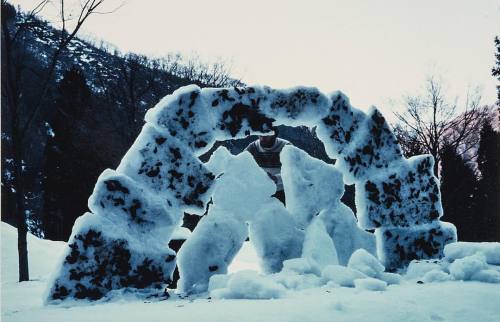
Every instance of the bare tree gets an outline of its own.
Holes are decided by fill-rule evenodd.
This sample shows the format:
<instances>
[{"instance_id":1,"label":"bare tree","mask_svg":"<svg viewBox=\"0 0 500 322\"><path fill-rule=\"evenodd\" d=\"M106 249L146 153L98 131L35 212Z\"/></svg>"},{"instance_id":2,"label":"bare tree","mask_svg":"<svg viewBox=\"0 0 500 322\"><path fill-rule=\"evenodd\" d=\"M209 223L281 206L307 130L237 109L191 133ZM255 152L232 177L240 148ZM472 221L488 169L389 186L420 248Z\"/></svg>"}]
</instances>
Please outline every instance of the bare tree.
<instances>
[{"instance_id":1,"label":"bare tree","mask_svg":"<svg viewBox=\"0 0 500 322\"><path fill-rule=\"evenodd\" d=\"M199 85L213 87L242 86L243 84L240 79L231 77L232 71L232 66L231 62L220 58L210 62L204 61L198 54L194 54L187 56L182 55L178 53L171 53L159 60L162 69L176 76L187 79L191 82L197 83Z\"/></svg>"},{"instance_id":2,"label":"bare tree","mask_svg":"<svg viewBox=\"0 0 500 322\"><path fill-rule=\"evenodd\" d=\"M431 75L427 80L424 94L415 96L408 96L404 99L406 108L403 113L395 113L399 123L395 127L403 149L409 156L423 152L431 154L435 158L434 174L438 176L439 163L442 150L446 144L451 147L468 161L475 157L475 150L479 141L479 133L482 123L488 113L486 108L480 106L481 97L478 90L468 93L463 108L458 108L456 99L452 100L447 97L443 88L443 81Z\"/></svg>"},{"instance_id":3,"label":"bare tree","mask_svg":"<svg viewBox=\"0 0 500 322\"><path fill-rule=\"evenodd\" d=\"M81 2L81 7L75 16L69 14L63 0L59 0L59 17L62 28L54 48L48 56L48 64L38 76L39 80L39 90L35 93L29 93L31 97L29 101L23 98L28 94L26 89L28 67L24 62L26 53L22 49L26 34L38 15L48 4L49 0L40 1L33 9L26 14L17 13L14 8L6 0L2 0L2 79L2 96L6 101L4 105L8 110L9 122L8 126L10 131L14 172L13 179L13 185L16 195L16 205L18 237L19 269L19 281L29 280L28 257L26 237L27 237L27 229L25 207L25 195L23 163L30 147L27 141L28 133L35 128L34 124L39 120L38 115L42 106L46 101L49 88L62 54L88 18L93 14L100 13L98 9L105 0L86 0ZM67 26L70 20L73 26L69 30ZM22 15L20 21L15 15Z\"/></svg>"}]
</instances>

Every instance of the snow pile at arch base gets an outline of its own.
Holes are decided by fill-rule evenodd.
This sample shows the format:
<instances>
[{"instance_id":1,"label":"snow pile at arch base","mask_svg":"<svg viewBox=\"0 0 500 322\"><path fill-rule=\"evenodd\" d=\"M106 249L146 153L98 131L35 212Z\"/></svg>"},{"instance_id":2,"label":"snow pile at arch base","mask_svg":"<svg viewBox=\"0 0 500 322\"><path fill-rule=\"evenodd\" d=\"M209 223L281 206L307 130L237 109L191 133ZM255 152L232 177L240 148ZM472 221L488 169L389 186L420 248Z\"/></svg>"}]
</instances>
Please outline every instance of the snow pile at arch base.
<instances>
[{"instance_id":1,"label":"snow pile at arch base","mask_svg":"<svg viewBox=\"0 0 500 322\"><path fill-rule=\"evenodd\" d=\"M102 173L89 200L89 211L77 220L68 244L68 250L50 284L48 302L70 298L99 299L112 290L127 288L147 289L163 287L170 278L177 262L181 278L179 285L182 292L201 292L207 290L211 275L227 273L227 267L249 234L266 272L273 273L284 269L283 262L296 258L307 258L319 265L346 265L353 252L361 247L378 256L387 270L394 270L407 264L412 260L441 257L445 245L456 240L455 226L439 221L442 211L438 182L432 172L434 159L427 155L405 159L393 134L381 113L375 107L365 113L351 106L346 96L339 91L327 96L312 88L299 87L286 90L256 87L217 89L186 86L167 96L146 114L146 124L116 170L107 170ZM269 132L272 126L281 124L315 126L329 156L338 160L334 167L313 159L297 148L287 147L282 153L282 174L287 200L287 208L270 196L275 192L274 184L247 153L232 157L224 148L216 151L208 163L204 164L196 157L207 151L215 141L239 138ZM212 199L208 212L177 255L167 246L173 232L180 224L184 212L202 214ZM344 182L356 184L357 222L352 212L339 201L343 193ZM375 235L365 233L364 229L375 229Z\"/></svg>"}]
</instances>

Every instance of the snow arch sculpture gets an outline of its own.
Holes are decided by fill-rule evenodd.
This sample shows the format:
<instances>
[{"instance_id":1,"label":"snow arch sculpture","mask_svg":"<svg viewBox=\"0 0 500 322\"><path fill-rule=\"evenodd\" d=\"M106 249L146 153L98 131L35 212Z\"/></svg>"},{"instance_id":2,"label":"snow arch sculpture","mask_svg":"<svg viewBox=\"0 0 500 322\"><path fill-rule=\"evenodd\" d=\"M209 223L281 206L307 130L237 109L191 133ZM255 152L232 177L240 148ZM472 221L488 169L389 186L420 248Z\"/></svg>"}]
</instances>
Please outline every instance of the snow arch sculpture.
<instances>
[{"instance_id":1,"label":"snow arch sculpture","mask_svg":"<svg viewBox=\"0 0 500 322\"><path fill-rule=\"evenodd\" d=\"M359 226L364 229L375 229L378 256L388 269L395 269L414 259L441 256L445 244L456 240L456 231L453 225L439 221L442 211L438 181L432 174L433 158L427 155L405 159L395 138L381 113L373 107L366 114L350 105L348 98L340 91L327 96L313 88L299 87L287 90L277 90L266 87L204 89L191 85L182 88L164 98L146 114L146 124L116 170L107 170L102 173L89 200L90 211L77 219L68 244L68 250L54 275L48 294L48 301L63 300L67 298L99 299L112 290L127 288L159 288L171 277L176 261L176 254L166 246L174 229L180 225L183 212L202 213L212 193L216 177L197 157L210 148L216 140L241 138L251 134L267 133L274 124L317 126L317 135L324 143L329 156L337 159L336 168L341 171L346 183L356 183L356 201L358 212ZM214 273L217 269L211 266L202 268ZM223 244L214 247L227 247Z\"/></svg>"}]
</instances>

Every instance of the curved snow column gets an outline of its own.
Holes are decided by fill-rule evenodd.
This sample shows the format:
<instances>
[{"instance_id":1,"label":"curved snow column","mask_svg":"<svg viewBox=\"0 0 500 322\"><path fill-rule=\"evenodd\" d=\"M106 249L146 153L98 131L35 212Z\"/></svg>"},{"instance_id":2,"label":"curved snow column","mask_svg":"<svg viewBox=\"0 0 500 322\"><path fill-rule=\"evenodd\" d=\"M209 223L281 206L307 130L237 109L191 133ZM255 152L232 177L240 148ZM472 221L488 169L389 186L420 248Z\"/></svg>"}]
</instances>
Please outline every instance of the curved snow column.
<instances>
[{"instance_id":1,"label":"curved snow column","mask_svg":"<svg viewBox=\"0 0 500 322\"><path fill-rule=\"evenodd\" d=\"M265 172L255 162L250 153L245 152L233 157L226 148L220 147L212 156L206 165L218 175L212 191L212 204L209 208L208 215L199 222L192 235L179 250L178 265L181 278L178 285L181 291L185 293L195 293L205 291L208 286L209 278L215 274L223 274L227 272L227 268L241 247L248 234L247 224L261 208L265 208L276 190L275 185Z\"/></svg>"},{"instance_id":2,"label":"curved snow column","mask_svg":"<svg viewBox=\"0 0 500 322\"><path fill-rule=\"evenodd\" d=\"M393 166L388 170L373 174L368 180L360 182L356 185L355 199L359 223L364 229L372 229L380 227L409 227L432 222L440 218L443 213L438 180L433 174L434 159L429 155L420 155L400 162L398 166Z\"/></svg>"},{"instance_id":3,"label":"curved snow column","mask_svg":"<svg viewBox=\"0 0 500 322\"><path fill-rule=\"evenodd\" d=\"M48 283L49 288L47 302L52 303L69 298L96 300L102 298L111 290L125 288L146 288L159 289L163 287L164 283L168 282L175 267L175 252L162 243L145 243L141 235L137 236L136 231L130 231L126 221L111 220L115 218L90 213L86 213L76 220L63 261L56 271L52 281Z\"/></svg>"},{"instance_id":4,"label":"curved snow column","mask_svg":"<svg viewBox=\"0 0 500 322\"><path fill-rule=\"evenodd\" d=\"M288 144L283 149L280 155L282 166L281 172L286 198L286 207L296 219L299 228L306 228L314 217L321 211L328 208L335 207L344 193L344 185L341 173L331 165L310 156L306 152Z\"/></svg>"},{"instance_id":5,"label":"curved snow column","mask_svg":"<svg viewBox=\"0 0 500 322\"><path fill-rule=\"evenodd\" d=\"M283 267L283 261L290 259L300 257L302 252L302 247L304 240L304 231L297 228L294 218L287 210L279 200L273 198L268 203L263 205L260 211L258 212L250 223L249 228L250 239L260 260L262 270L267 273L278 273Z\"/></svg>"},{"instance_id":6,"label":"curved snow column","mask_svg":"<svg viewBox=\"0 0 500 322\"><path fill-rule=\"evenodd\" d=\"M359 249L363 249L372 254L373 255L377 255L375 236L371 233L365 231L357 226L358 224L354 214L351 209L342 203L340 202L334 207L323 210L318 216L318 219L322 220L325 226L327 232L333 241L337 252L339 265L347 265L349 259L354 252Z\"/></svg>"},{"instance_id":7,"label":"curved snow column","mask_svg":"<svg viewBox=\"0 0 500 322\"><path fill-rule=\"evenodd\" d=\"M177 139L165 132L161 132L146 123L141 132L134 143L125 155L117 169L117 173L123 173L161 197L171 207L179 207L178 212L186 211L195 213L204 211L204 207L210 196L208 191L215 177L203 164L200 160L193 155L192 151Z\"/></svg>"},{"instance_id":8,"label":"curved snow column","mask_svg":"<svg viewBox=\"0 0 500 322\"><path fill-rule=\"evenodd\" d=\"M394 227L383 227L375 230L375 234L377 242L377 250L378 256L388 271L393 271L407 265L414 259L421 259L440 258L444 256L444 251L445 245L457 241L457 235L456 228L453 224L439 221L434 221L433 223L414 226L406 228Z\"/></svg>"}]
</instances>

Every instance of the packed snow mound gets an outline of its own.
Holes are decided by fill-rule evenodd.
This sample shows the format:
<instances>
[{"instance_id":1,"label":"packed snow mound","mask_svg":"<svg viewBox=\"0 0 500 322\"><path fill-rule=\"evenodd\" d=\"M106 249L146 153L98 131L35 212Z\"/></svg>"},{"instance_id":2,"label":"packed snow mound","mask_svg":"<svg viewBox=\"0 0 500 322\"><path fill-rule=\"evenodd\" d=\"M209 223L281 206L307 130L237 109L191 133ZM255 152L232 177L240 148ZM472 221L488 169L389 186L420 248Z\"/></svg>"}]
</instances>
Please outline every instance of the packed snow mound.
<instances>
[{"instance_id":1,"label":"packed snow mound","mask_svg":"<svg viewBox=\"0 0 500 322\"><path fill-rule=\"evenodd\" d=\"M214 298L237 299L270 299L283 297L286 293L286 288L276 282L268 276L261 275L253 271L241 271L228 276L218 277L218 275L212 276L210 280L210 295Z\"/></svg>"},{"instance_id":2,"label":"packed snow mound","mask_svg":"<svg viewBox=\"0 0 500 322\"><path fill-rule=\"evenodd\" d=\"M452 280L473 281L478 281L488 283L500 283L500 266L497 261L500 255L500 243L488 242L479 243L461 242L448 244L445 248L445 257L441 260L428 260L412 261L406 271L405 278L408 280L414 280L418 279L427 282L439 282Z\"/></svg>"},{"instance_id":3,"label":"packed snow mound","mask_svg":"<svg viewBox=\"0 0 500 322\"><path fill-rule=\"evenodd\" d=\"M413 260L442 257L444 245L457 240L454 225L439 222L442 213L439 187L432 173L433 159L428 156L405 159L390 127L380 112L374 106L366 113L351 106L347 97L339 91L327 96L314 87L300 87L279 90L261 86L250 86L242 88L201 88L190 84L165 97L145 114L146 123L115 171L107 170L100 176L89 202L91 212L82 216L73 230L66 256L60 261L48 300L72 298L98 299L112 291L126 288L155 289L168 282L176 263L176 254L165 246L178 227L183 213L208 214L179 251L180 289L188 293L207 291L211 275L224 273L249 234L266 273L279 273L285 261L303 256L322 268L337 263L344 265L359 247L372 254L377 253L386 269L395 271ZM197 157L210 149L215 141L240 138L253 134L266 134L279 124L314 126L330 157L338 159L334 168L292 147L283 149L283 179L288 207L284 207L271 197L276 188L263 170L256 166L249 154L234 157L224 150L217 151L208 164L203 164ZM350 209L341 203L344 183L356 183L359 225ZM294 283L299 286L309 282L298 279ZM376 229L376 237L363 229Z\"/></svg>"},{"instance_id":4,"label":"packed snow mound","mask_svg":"<svg viewBox=\"0 0 500 322\"><path fill-rule=\"evenodd\" d=\"M459 242L446 245L444 249L444 255L447 260L454 260L459 259L476 254L480 253L484 255L487 263L493 265L500 265L500 243L484 242L480 243L466 242Z\"/></svg>"}]
</instances>

